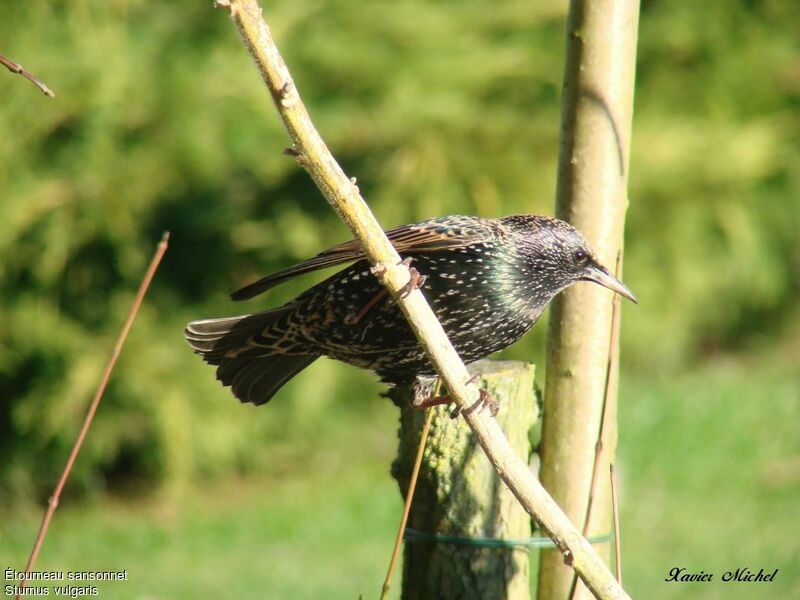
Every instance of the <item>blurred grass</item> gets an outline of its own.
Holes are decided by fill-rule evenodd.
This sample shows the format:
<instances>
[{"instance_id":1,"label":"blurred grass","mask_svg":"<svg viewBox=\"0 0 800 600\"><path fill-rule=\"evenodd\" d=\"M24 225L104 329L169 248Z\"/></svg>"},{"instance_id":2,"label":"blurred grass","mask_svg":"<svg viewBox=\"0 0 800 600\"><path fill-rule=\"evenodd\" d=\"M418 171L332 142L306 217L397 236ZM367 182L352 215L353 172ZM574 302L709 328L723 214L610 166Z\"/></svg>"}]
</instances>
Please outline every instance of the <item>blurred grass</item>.
<instances>
[{"instance_id":1,"label":"blurred grass","mask_svg":"<svg viewBox=\"0 0 800 600\"><path fill-rule=\"evenodd\" d=\"M656 378L627 377L623 385L620 409L619 461L621 473L623 558L624 576L634 598L787 598L800 596L800 543L791 524L800 520L800 438L797 434L797 418L800 407L800 371L795 364L781 364L776 361L754 364L732 359L720 361L694 372ZM780 570L774 584L723 584L718 581L723 572L742 567ZM678 566L693 572L717 572L714 584L662 582L671 568Z\"/></svg>"},{"instance_id":2,"label":"blurred grass","mask_svg":"<svg viewBox=\"0 0 800 600\"><path fill-rule=\"evenodd\" d=\"M624 377L621 393L619 466L624 579L633 598L750 599L799 597L800 591L800 543L792 526L800 517L800 440L796 434L796 418L800 400L800 374L795 366L725 361L679 376L658 378ZM203 598L226 596L285 598L350 598L378 596L401 508L399 491L387 471L395 450L395 410L388 401L376 402L370 410L348 416L350 436L359 440L357 445L332 430L316 439L316 447L291 472L265 480L223 480L200 487L181 497L141 502L134 497L95 501L78 507L67 502L56 518L42 554L41 569L128 569L130 581L102 586L109 597L124 599ZM22 567L40 517L39 511L27 510L11 519L0 513L0 566ZM721 573L741 567L779 571L774 584L722 584ZM676 566L718 574L713 583L664 583L670 569ZM265 409L256 418L270 421L276 416Z\"/></svg>"},{"instance_id":3,"label":"blurred grass","mask_svg":"<svg viewBox=\"0 0 800 600\"><path fill-rule=\"evenodd\" d=\"M387 472L396 446L396 411L388 400L375 401L371 409L347 417L349 428L329 428L313 441L314 445L289 465L284 455L269 453L263 460L281 465L269 479L225 479L159 498L141 496L142 490L126 490L125 495L85 502L77 507L66 500L55 518L39 564L41 569L128 569L130 581L100 584L101 597L126 599L242 597L289 598L372 597L380 587L402 507L399 491ZM16 565L21 569L41 514L31 508L0 516L0 568ZM266 411L255 412L251 407L238 407L261 420L272 420ZM350 435L358 435L359 445L354 445Z\"/></svg>"}]
</instances>

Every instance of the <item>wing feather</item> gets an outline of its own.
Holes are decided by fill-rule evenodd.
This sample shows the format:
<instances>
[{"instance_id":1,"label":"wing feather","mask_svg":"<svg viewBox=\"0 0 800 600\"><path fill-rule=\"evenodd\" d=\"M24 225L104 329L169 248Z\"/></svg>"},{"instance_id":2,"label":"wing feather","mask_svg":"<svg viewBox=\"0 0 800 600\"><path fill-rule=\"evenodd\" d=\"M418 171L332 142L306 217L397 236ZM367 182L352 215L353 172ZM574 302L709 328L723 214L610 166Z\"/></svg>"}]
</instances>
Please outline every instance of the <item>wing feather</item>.
<instances>
[{"instance_id":1,"label":"wing feather","mask_svg":"<svg viewBox=\"0 0 800 600\"><path fill-rule=\"evenodd\" d=\"M445 219L436 219L417 224L405 225L386 231L387 236L401 255L410 255L467 246L480 238L477 232L471 232L463 227L450 224L450 218ZM238 301L250 299L265 292L275 286L299 275L336 265L363 259L364 255L357 243L352 240L328 249L308 260L266 276L230 294L232 299Z\"/></svg>"}]
</instances>

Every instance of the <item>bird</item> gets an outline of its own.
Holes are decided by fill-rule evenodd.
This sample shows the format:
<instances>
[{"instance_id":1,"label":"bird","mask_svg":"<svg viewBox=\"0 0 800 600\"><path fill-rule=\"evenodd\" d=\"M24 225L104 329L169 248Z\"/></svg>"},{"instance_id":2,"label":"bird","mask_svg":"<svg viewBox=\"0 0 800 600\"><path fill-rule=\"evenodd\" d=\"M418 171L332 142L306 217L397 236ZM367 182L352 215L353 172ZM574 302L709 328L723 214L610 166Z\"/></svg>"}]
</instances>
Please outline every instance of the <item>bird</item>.
<instances>
[{"instance_id":1,"label":"bird","mask_svg":"<svg viewBox=\"0 0 800 600\"><path fill-rule=\"evenodd\" d=\"M243 403L266 404L283 385L323 355L374 372L389 386L402 386L437 374L395 301L388 295L355 240L330 248L305 261L263 277L231 294L233 301L249 300L299 275L342 264L350 264L278 308L234 317L194 320L185 327L184 334L192 350L216 368L216 376ZM452 215L397 227L385 233L407 265L412 264L412 282L422 291L464 364L469 364L512 345L535 324L555 295L576 283L586 281L598 284L636 303L635 295L600 263L584 236L564 220L538 215L515 215L496 218Z\"/></svg>"}]
</instances>

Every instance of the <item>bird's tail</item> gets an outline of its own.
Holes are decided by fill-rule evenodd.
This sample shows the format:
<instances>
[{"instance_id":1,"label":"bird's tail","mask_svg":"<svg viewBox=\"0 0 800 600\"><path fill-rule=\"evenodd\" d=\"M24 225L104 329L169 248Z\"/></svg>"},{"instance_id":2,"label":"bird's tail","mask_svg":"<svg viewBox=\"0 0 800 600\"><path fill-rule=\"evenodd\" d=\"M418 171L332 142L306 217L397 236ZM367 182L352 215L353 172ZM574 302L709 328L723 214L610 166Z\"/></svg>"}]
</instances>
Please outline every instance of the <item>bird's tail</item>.
<instances>
[{"instance_id":1,"label":"bird's tail","mask_svg":"<svg viewBox=\"0 0 800 600\"><path fill-rule=\"evenodd\" d=\"M319 355L299 353L285 354L261 343L271 324L286 314L286 309L277 309L272 311L228 318L199 320L189 323L183 333L192 349L208 363L217 366L217 378L226 386L230 386L235 396L242 402L250 402L256 405L265 404L289 380L319 357Z\"/></svg>"}]
</instances>

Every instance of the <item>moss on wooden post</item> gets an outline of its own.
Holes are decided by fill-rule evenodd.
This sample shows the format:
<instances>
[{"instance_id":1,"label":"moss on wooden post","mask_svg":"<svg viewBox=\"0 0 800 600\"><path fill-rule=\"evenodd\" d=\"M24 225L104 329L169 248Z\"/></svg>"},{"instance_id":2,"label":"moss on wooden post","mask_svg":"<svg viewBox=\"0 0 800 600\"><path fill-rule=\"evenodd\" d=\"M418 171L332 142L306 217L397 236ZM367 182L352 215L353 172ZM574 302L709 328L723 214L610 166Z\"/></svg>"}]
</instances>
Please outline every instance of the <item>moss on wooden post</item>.
<instances>
[{"instance_id":1,"label":"moss on wooden post","mask_svg":"<svg viewBox=\"0 0 800 600\"><path fill-rule=\"evenodd\" d=\"M436 407L415 493L408 527L417 531L470 538L524 539L531 536L531 518L499 478L463 419L450 420L449 413L452 407ZM527 548L497 548L475 547L423 540L405 542L402 593L403 600L448 599L529 599L529 557ZM481 374L481 386L490 391L500 405L497 420L518 455L527 462L531 454L529 432L540 415L533 391L534 366L516 361L484 361L470 366L470 373ZM393 473L405 496L426 412L410 408L410 391L401 389L391 395L401 408L398 456L393 466Z\"/></svg>"}]
</instances>

